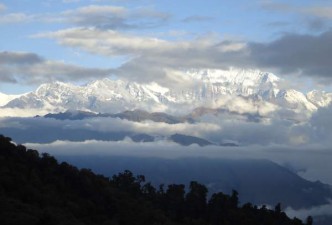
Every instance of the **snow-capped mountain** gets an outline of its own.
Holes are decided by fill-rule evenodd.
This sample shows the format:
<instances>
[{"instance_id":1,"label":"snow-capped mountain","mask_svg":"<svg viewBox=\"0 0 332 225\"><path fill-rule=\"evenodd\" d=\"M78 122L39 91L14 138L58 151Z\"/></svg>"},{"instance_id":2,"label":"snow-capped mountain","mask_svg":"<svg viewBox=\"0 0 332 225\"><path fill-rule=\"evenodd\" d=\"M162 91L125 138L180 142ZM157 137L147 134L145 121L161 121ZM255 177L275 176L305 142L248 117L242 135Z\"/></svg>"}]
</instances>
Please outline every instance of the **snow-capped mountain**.
<instances>
[{"instance_id":1,"label":"snow-capped mountain","mask_svg":"<svg viewBox=\"0 0 332 225\"><path fill-rule=\"evenodd\" d=\"M187 110L185 113L197 107L203 106L220 107L220 105L214 105L230 96L237 96L242 97L250 104L260 102L268 102L275 106L275 108L283 108L297 112L304 111L310 113L314 111L319 107L327 106L332 99L332 94L315 91L311 92L306 95L298 91L291 89L284 89L280 88L280 78L271 73L267 73L256 70L243 70L233 69L228 71L218 70L192 70L183 72L183 76L187 77L193 85L182 89L178 88L163 87L155 82L146 84L118 80L104 79L95 81L82 86L59 82L48 83L40 86L37 90L14 99L10 101L3 107L8 108L35 109L45 109L49 112L57 112L69 110L81 110L97 112L112 113L120 112L126 110L140 109L150 111L166 111ZM246 104L242 107L248 108ZM238 103L240 108L242 103ZM227 107L226 103L223 107Z\"/></svg>"},{"instance_id":2,"label":"snow-capped mountain","mask_svg":"<svg viewBox=\"0 0 332 225\"><path fill-rule=\"evenodd\" d=\"M323 91L314 90L306 94L307 99L318 107L325 107L329 105L332 101L332 93L327 93Z\"/></svg>"},{"instance_id":3,"label":"snow-capped mountain","mask_svg":"<svg viewBox=\"0 0 332 225\"><path fill-rule=\"evenodd\" d=\"M23 95L8 95L0 92L0 106L4 106L5 105L12 100L20 97L21 96Z\"/></svg>"},{"instance_id":4,"label":"snow-capped mountain","mask_svg":"<svg viewBox=\"0 0 332 225\"><path fill-rule=\"evenodd\" d=\"M296 110L306 110L313 111L317 110L317 107L302 93L293 89L289 89L291 90L280 90L275 98L276 103L284 107Z\"/></svg>"},{"instance_id":5,"label":"snow-capped mountain","mask_svg":"<svg viewBox=\"0 0 332 225\"><path fill-rule=\"evenodd\" d=\"M204 91L206 91L212 95L214 94L219 95L240 95L242 96L259 95L266 99L273 97L275 97L278 92L278 83L280 80L280 78L271 73L267 73L261 72L257 70L240 70L232 69L228 71L216 70L197 70L187 71L186 75L193 78L193 79L203 81L206 87Z\"/></svg>"}]
</instances>

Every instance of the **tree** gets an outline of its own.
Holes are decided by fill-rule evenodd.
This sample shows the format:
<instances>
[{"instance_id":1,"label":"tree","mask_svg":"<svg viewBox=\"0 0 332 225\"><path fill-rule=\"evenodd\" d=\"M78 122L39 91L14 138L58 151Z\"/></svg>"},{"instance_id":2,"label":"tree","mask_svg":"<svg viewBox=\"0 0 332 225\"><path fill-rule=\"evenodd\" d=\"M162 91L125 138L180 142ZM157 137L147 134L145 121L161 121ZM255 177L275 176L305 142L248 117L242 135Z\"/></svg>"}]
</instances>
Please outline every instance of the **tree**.
<instances>
[{"instance_id":1,"label":"tree","mask_svg":"<svg viewBox=\"0 0 332 225\"><path fill-rule=\"evenodd\" d=\"M275 213L279 215L281 212L281 203L278 203L275 207Z\"/></svg>"},{"instance_id":2,"label":"tree","mask_svg":"<svg viewBox=\"0 0 332 225\"><path fill-rule=\"evenodd\" d=\"M164 196L164 200L163 202L166 210L171 217L177 220L180 220L183 216L184 206L184 202L185 186L181 184L171 184L173 185L169 185Z\"/></svg>"},{"instance_id":3,"label":"tree","mask_svg":"<svg viewBox=\"0 0 332 225\"><path fill-rule=\"evenodd\" d=\"M306 225L312 225L313 224L313 220L312 216L308 216L306 220Z\"/></svg>"},{"instance_id":4,"label":"tree","mask_svg":"<svg viewBox=\"0 0 332 225\"><path fill-rule=\"evenodd\" d=\"M274 225L278 224L287 225L303 225L302 221L296 218L290 220L281 210L280 204L276 204L275 211L268 209L264 206L260 208L249 203L239 208L238 203L238 193L234 190L231 195L220 193L213 194L208 203L206 203L207 189L204 185L191 181L187 195L185 195L185 186L181 184L170 184L165 192L162 184L157 191L150 183L145 183L145 176L135 176L128 170L113 176L113 179L94 174L90 169L79 169L65 162L59 164L55 158L47 154L40 155L34 150L28 150L23 146L17 146L11 142L10 138L6 138L0 135L0 218L1 224L29 225L34 224L67 224L80 225L84 224L107 225L141 225L152 224L185 225L191 224L196 225L206 224L215 225L250 225L255 224ZM313 225L312 217L307 217L306 225Z\"/></svg>"},{"instance_id":5,"label":"tree","mask_svg":"<svg viewBox=\"0 0 332 225\"><path fill-rule=\"evenodd\" d=\"M237 208L239 203L238 194L239 193L235 190L232 190L232 194L230 198L230 206L233 208Z\"/></svg>"},{"instance_id":6,"label":"tree","mask_svg":"<svg viewBox=\"0 0 332 225\"><path fill-rule=\"evenodd\" d=\"M145 178L142 174L136 177L135 178L132 172L128 170L126 170L122 173L117 174L119 175L114 175L112 178L112 182L116 187L121 189L133 195L133 196L137 196L141 194L141 186L144 181L145 183Z\"/></svg>"},{"instance_id":7,"label":"tree","mask_svg":"<svg viewBox=\"0 0 332 225\"><path fill-rule=\"evenodd\" d=\"M193 180L190 184L190 189L186 197L185 201L186 205L186 209L187 215L192 217L195 218L200 218L204 216L206 212L207 204L207 192L208 192L207 188L203 185Z\"/></svg>"},{"instance_id":8,"label":"tree","mask_svg":"<svg viewBox=\"0 0 332 225\"><path fill-rule=\"evenodd\" d=\"M220 192L218 193L214 193L211 197L208 203L208 219L211 223L215 225L223 224L226 217L227 212L226 212L228 209L227 204L228 206L229 196L226 195Z\"/></svg>"}]
</instances>

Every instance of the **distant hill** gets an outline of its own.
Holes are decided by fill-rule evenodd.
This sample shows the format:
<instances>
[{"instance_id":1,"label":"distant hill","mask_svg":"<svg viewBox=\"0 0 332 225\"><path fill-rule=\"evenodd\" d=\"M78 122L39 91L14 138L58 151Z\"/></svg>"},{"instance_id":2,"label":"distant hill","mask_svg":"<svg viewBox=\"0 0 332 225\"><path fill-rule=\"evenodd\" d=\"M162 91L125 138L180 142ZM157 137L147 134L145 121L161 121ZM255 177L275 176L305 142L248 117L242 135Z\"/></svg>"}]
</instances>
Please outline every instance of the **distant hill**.
<instances>
[{"instance_id":1,"label":"distant hill","mask_svg":"<svg viewBox=\"0 0 332 225\"><path fill-rule=\"evenodd\" d=\"M47 154L40 155L37 151L13 144L9 138L0 135L0 220L2 225L28 225L32 224L43 225L51 224L90 225L144 225L149 224L182 225L194 224L201 225L205 224L218 225L224 224L235 225L250 225L254 224L261 225L272 225L276 224L289 225L302 225L301 220L288 218L281 210L280 204L277 204L274 210L269 210L264 206L258 207L248 203L240 206L237 192L233 190L231 196L220 193L213 194L207 201L207 187L192 180L186 193L184 185L172 184L165 188L161 186L158 190L150 184L145 182L145 177L141 175L135 177L129 170L109 178L95 174L89 169L79 169L67 163L58 163L55 158Z\"/></svg>"},{"instance_id":2,"label":"distant hill","mask_svg":"<svg viewBox=\"0 0 332 225\"><path fill-rule=\"evenodd\" d=\"M77 141L93 140L108 141L121 141L129 138L134 142L148 142L161 141L174 142L180 145L187 146L194 144L201 146L213 145L224 146L237 146L236 144L226 142L218 143L214 143L200 137L178 133L161 135L162 134L145 133L144 129L131 131L130 129L96 130L83 126L74 127L63 126L59 123L57 124L58 121L52 121L52 119L61 120L60 122L66 123L66 120L85 120L88 124L89 120L108 117L137 121L148 120L149 116L147 115L155 115L151 117L157 122L177 123L178 119L163 113L150 113L139 111L128 111L118 114L96 114L91 112L79 111L67 111L63 113L53 114L48 114L43 117L37 116L32 118L20 119L23 129L21 127L13 126L6 126L0 127L0 132L12 137L17 143L50 143L58 140ZM156 115L163 115L157 119Z\"/></svg>"},{"instance_id":3,"label":"distant hill","mask_svg":"<svg viewBox=\"0 0 332 225\"><path fill-rule=\"evenodd\" d=\"M142 110L135 110L131 111L127 110L123 112L111 114L112 113L96 113L79 110L68 110L61 113L50 113L43 116L46 118L53 118L59 120L80 120L90 118L106 117L115 118L125 119L131 121L137 122L148 121L148 120L156 122L162 122L170 124L176 124L191 121L190 119L187 119L170 115L165 113L159 112L154 112L150 113L146 111Z\"/></svg>"},{"instance_id":4,"label":"distant hill","mask_svg":"<svg viewBox=\"0 0 332 225\"><path fill-rule=\"evenodd\" d=\"M99 156L95 155L83 156L76 155L72 156L59 155L57 157L80 167L87 167L107 176L120 172L127 169L139 174L144 174L154 185L178 183L188 183L192 180L196 180L207 186L210 193L222 191L229 194L234 188L239 191L242 203L249 202L260 205L264 204L273 205L280 201L284 207L289 206L296 209L305 208L327 204L332 197L331 187L318 181L312 182L304 179L288 169L268 160L258 159L224 159L218 158L214 159L202 157L192 157L188 156L184 158L168 159L150 157L110 156Z\"/></svg>"}]
</instances>

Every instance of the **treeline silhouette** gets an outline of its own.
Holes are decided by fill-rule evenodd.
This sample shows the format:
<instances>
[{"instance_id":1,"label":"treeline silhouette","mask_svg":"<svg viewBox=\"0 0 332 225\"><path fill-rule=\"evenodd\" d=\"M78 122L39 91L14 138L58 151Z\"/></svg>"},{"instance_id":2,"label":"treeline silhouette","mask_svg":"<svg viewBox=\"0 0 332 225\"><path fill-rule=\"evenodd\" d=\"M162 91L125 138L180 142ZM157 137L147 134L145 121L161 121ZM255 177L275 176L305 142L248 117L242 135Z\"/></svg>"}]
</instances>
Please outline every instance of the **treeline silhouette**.
<instances>
[{"instance_id":1,"label":"treeline silhouette","mask_svg":"<svg viewBox=\"0 0 332 225\"><path fill-rule=\"evenodd\" d=\"M170 184L166 188L162 185L158 188L153 187L142 175L135 176L129 171L125 171L110 178L94 174L90 169L79 169L65 162L60 163L53 157L46 153L39 155L38 151L29 149L24 146L13 144L10 138L0 135L0 225L7 225L100 225L151 225L155 224L176 225L255 225L304 225L302 221L296 218L290 219L281 209L281 205L277 204L274 210L268 209L264 206L258 207L249 203L239 206L238 192L234 191L229 195L221 193L215 193L207 200L208 189L203 185L195 181L191 182L187 191L183 184ZM306 224L312 224L312 218L308 217Z\"/></svg>"}]
</instances>

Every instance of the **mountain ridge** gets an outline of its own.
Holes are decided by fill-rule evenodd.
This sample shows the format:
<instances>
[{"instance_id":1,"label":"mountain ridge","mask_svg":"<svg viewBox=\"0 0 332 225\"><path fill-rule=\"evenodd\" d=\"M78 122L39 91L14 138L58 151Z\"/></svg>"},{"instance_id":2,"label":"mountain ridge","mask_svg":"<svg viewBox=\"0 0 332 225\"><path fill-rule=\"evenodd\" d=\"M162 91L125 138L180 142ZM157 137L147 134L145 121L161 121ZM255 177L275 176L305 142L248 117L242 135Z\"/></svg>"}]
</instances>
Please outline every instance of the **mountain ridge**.
<instances>
[{"instance_id":1,"label":"mountain ridge","mask_svg":"<svg viewBox=\"0 0 332 225\"><path fill-rule=\"evenodd\" d=\"M181 89L164 87L154 82L143 84L121 80L113 80L106 78L88 83L89 84L79 86L72 84L58 81L40 85L37 90L10 100L1 108L38 109L44 109L51 113L62 112L68 110L79 110L104 113L117 113L125 111L138 109L147 111L170 112L182 112L187 113L195 108L205 106L223 104L228 107L226 103L222 102L225 98L241 97L246 98L253 102L257 101L270 103L277 108L281 108L297 112L303 112L310 114L315 111L320 107L326 107L332 100L332 93L328 93L320 91L312 91L305 94L293 89L285 89L281 87L280 83L282 79L271 73L266 73L255 70L239 70L233 69L229 71L217 70L196 70L186 71L182 73L194 83L193 87Z\"/></svg>"}]
</instances>

